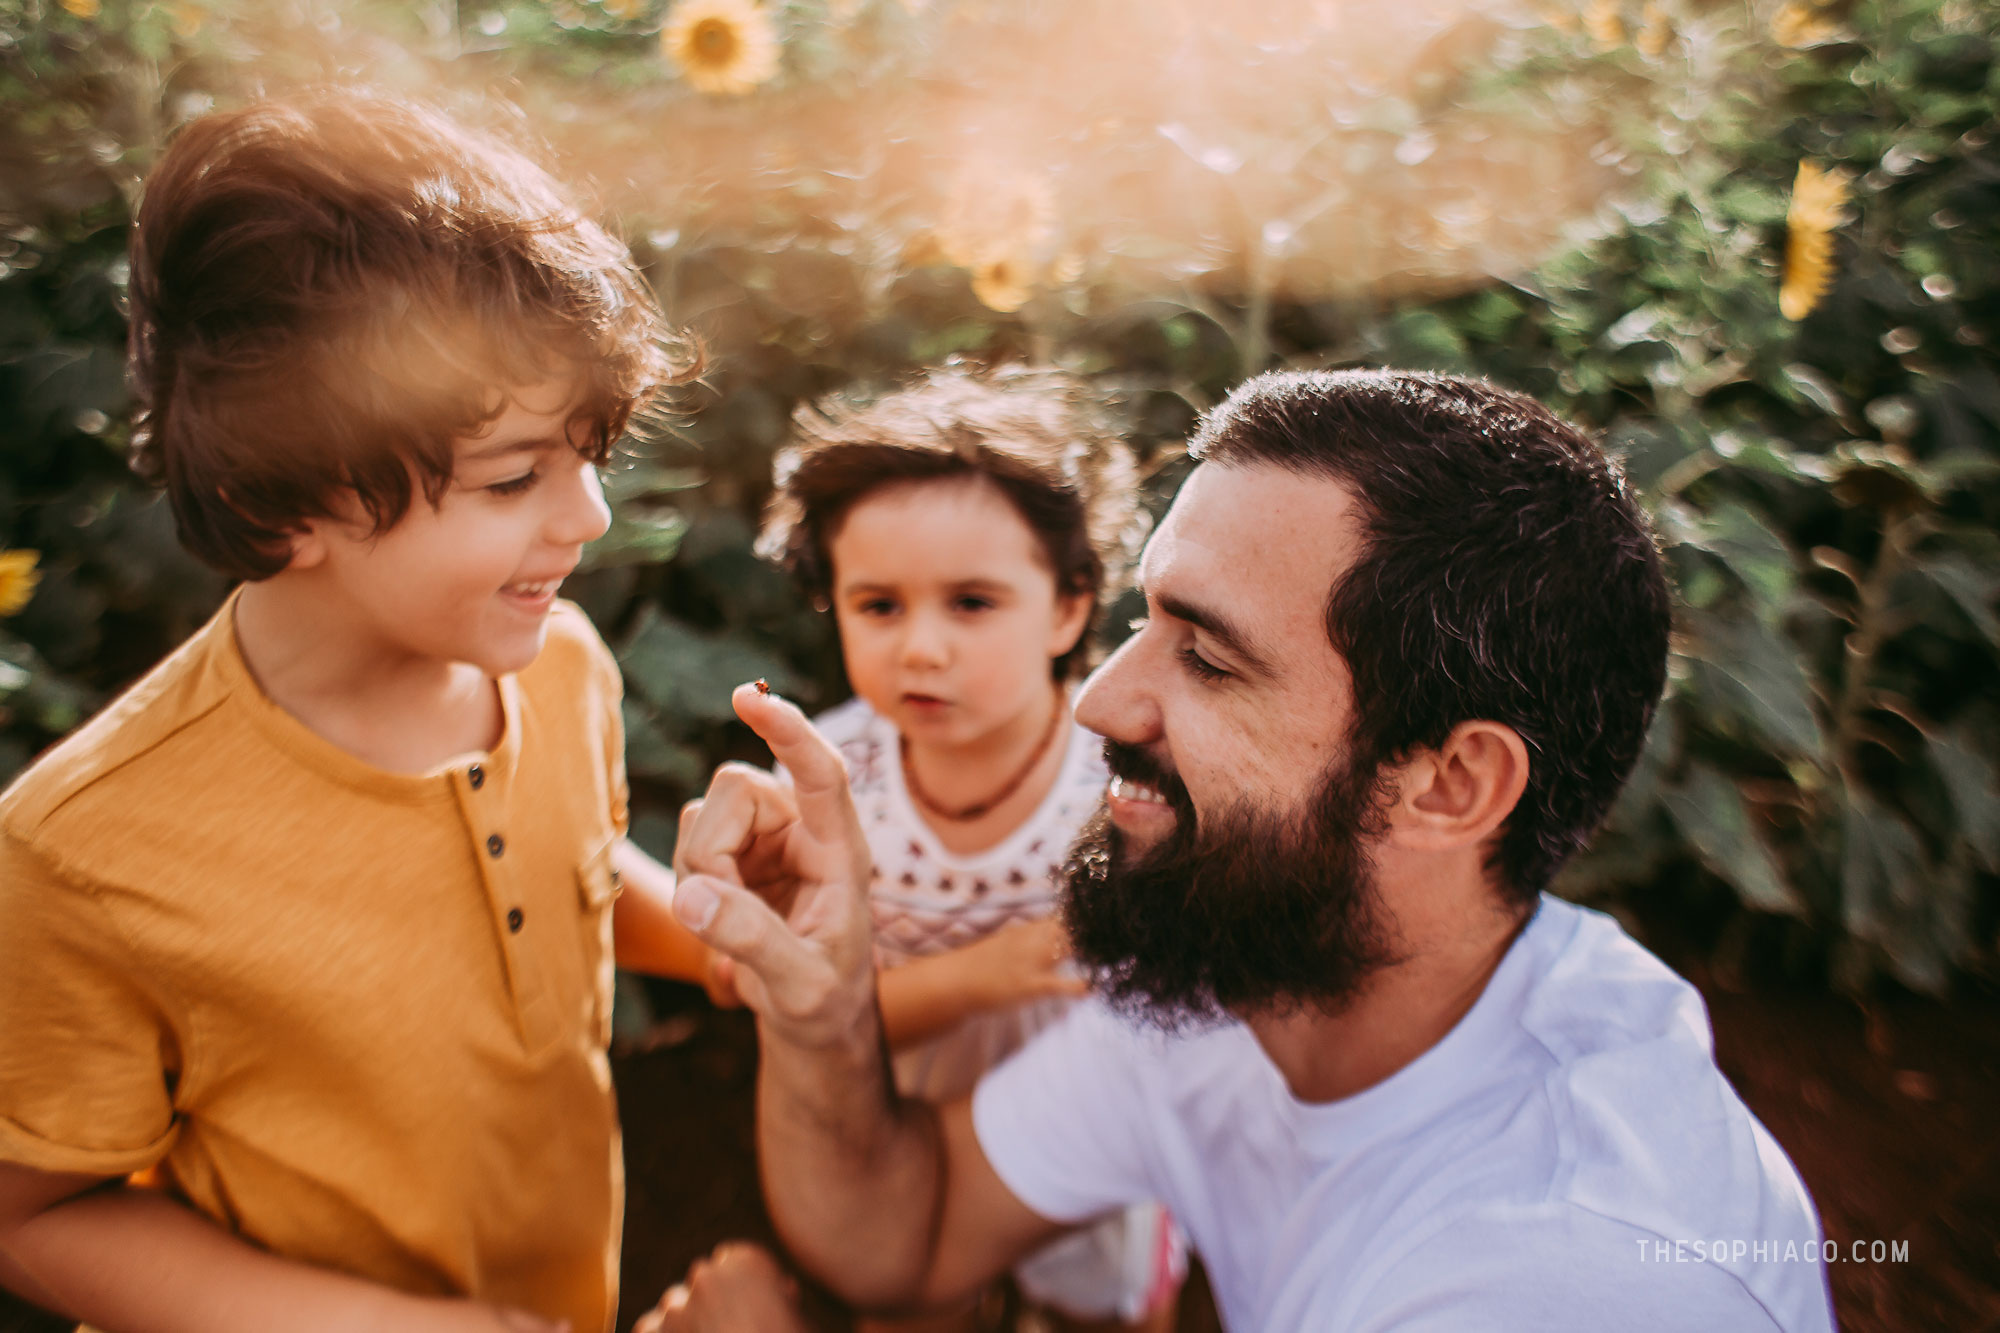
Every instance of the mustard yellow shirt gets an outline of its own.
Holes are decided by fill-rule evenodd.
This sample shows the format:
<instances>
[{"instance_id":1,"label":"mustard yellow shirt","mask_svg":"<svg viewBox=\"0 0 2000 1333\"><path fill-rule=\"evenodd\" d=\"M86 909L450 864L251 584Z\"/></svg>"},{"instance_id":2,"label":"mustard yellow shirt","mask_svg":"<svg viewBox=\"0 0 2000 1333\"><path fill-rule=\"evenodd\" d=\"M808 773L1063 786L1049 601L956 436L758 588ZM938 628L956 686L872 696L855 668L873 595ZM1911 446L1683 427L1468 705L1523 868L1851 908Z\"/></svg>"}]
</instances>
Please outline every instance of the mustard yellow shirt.
<instances>
[{"instance_id":1,"label":"mustard yellow shirt","mask_svg":"<svg viewBox=\"0 0 2000 1333\"><path fill-rule=\"evenodd\" d=\"M234 638L232 598L215 619L104 712L42 758L0 796L0 1157L38 1169L117 1175L156 1165L165 1189L268 1251L419 1293L471 1295L570 1320L577 1333L610 1328L615 1313L622 1195L620 1142L606 1056L611 990L611 851L627 820L617 668L580 610L560 604L537 661L498 683L506 723L498 746L421 777L380 772L324 740L268 700L249 675Z\"/></svg>"}]
</instances>

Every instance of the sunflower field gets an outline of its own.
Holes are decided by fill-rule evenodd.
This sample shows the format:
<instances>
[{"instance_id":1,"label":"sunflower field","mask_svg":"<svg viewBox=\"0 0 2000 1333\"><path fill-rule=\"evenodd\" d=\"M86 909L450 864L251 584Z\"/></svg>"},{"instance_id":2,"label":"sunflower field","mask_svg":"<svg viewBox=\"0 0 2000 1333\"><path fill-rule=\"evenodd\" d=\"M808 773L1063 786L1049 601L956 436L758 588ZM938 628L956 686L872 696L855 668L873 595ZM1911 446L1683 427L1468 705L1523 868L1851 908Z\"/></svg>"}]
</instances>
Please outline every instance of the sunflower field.
<instances>
[{"instance_id":1,"label":"sunflower field","mask_svg":"<svg viewBox=\"0 0 2000 1333\"><path fill-rule=\"evenodd\" d=\"M1093 378L1143 458L1156 513L1185 471L1176 448L1201 410L1265 367L1379 364L1478 373L1534 394L1604 435L1648 499L1683 599L1668 704L1608 828L1558 887L1638 919L1677 915L1725 966L1771 966L1857 990L1885 980L1937 994L2000 965L2000 14L1982 0L1545 0L1396 6L1397 19L1311 1L1237 8L1114 0L498 0L494 3L0 1L0 770L14 772L199 624L226 589L178 550L166 509L127 472L121 305L126 229L147 164L176 125L214 106L305 83L352 79L431 96L533 143L622 228L674 318L700 336L713 369L609 479L617 522L571 587L624 662L640 841L665 851L675 809L720 758L755 754L727 707L732 684L758 675L810 705L836 703L843 687L831 630L751 548L772 462L800 405L946 361L1052 363Z\"/></svg>"}]
</instances>

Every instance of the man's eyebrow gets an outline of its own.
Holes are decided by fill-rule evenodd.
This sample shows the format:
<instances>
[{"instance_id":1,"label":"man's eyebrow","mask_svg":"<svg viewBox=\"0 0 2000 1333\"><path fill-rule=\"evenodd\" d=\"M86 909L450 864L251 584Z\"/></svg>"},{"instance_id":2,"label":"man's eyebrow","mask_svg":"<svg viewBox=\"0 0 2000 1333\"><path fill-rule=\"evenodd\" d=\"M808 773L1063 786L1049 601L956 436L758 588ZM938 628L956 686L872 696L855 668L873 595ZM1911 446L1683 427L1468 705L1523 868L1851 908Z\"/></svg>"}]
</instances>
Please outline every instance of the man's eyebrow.
<instances>
[{"instance_id":1,"label":"man's eyebrow","mask_svg":"<svg viewBox=\"0 0 2000 1333\"><path fill-rule=\"evenodd\" d=\"M1275 674L1266 658L1253 647L1242 630L1220 611L1195 605L1169 593L1156 597L1158 608L1167 615L1192 625L1206 633L1253 673L1270 676Z\"/></svg>"}]
</instances>

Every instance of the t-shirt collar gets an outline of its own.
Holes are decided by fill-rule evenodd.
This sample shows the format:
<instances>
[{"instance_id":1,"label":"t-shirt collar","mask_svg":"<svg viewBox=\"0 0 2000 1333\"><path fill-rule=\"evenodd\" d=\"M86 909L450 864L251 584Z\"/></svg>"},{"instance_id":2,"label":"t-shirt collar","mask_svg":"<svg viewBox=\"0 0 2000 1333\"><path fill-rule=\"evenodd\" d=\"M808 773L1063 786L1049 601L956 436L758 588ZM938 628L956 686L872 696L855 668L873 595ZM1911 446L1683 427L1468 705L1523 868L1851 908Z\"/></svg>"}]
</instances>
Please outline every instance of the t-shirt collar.
<instances>
[{"instance_id":1,"label":"t-shirt collar","mask_svg":"<svg viewBox=\"0 0 2000 1333\"><path fill-rule=\"evenodd\" d=\"M1575 907L1544 894L1474 1005L1440 1041L1389 1078L1350 1097L1327 1103L1304 1103L1293 1096L1275 1065L1265 1062L1283 1113L1294 1124L1303 1147L1316 1156L1346 1156L1365 1142L1406 1130L1456 1099L1503 1062L1523 1037L1519 1019L1537 981L1577 928L1579 914Z\"/></svg>"}]
</instances>

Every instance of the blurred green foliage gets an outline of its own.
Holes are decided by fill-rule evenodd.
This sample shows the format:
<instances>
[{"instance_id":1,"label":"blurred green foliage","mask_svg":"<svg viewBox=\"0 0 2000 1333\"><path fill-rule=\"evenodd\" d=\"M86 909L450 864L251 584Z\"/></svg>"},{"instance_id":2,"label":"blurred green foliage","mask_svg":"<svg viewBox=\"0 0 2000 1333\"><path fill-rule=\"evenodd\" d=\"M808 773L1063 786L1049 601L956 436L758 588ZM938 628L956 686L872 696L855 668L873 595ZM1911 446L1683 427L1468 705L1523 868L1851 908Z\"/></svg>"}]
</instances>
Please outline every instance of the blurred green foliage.
<instances>
[{"instance_id":1,"label":"blurred green foliage","mask_svg":"<svg viewBox=\"0 0 2000 1333\"><path fill-rule=\"evenodd\" d=\"M750 551L773 457L799 404L853 384L878 385L943 358L1048 360L1098 376L1144 458L1156 512L1184 473L1175 447L1203 408L1263 367L1383 363L1481 373L1533 393L1605 434L1654 511L1684 602L1670 691L1645 758L1596 846L1564 875L1563 892L1616 905L1648 901L1716 923L1723 961L1772 957L1856 988L1883 974L1930 991L1995 967L2000 918L2000 614L2000 363L2000 19L1975 0L1854 0L1829 6L1591 2L1493 29L1452 71L1353 131L1422 144L1430 105L1509 116L1585 106L1603 135L1591 153L1628 183L1562 251L1529 273L1426 297L1302 296L1264 283L1256 257L1197 276L1164 271L1151 288L1054 265L1008 301L931 247L863 246L813 213L813 182L774 175L769 205L724 222L632 216L624 221L670 312L701 334L715 369L681 404L680 426L610 478L618 523L571 585L623 662L640 841L665 850L675 807L722 757L756 753L728 713L728 686L759 675L810 705L834 703L843 688L831 627ZM14 770L198 624L224 588L177 551L164 507L128 478L119 304L125 230L140 171L172 124L249 88L254 39L200 5L0 2L0 525L0 547L39 551L42 582L23 610L0 623L0 769ZM405 59L501 61L509 78L695 101L659 59L661 4L557 2L375 8L408 30ZM916 19L898 2L774 5L787 83L883 76ZM1833 232L1832 286L1802 322L1779 314L1789 194L1801 160L1844 172L1853 185L1847 220ZM834 22L872 24L865 71L823 37ZM733 104L754 124L757 93Z\"/></svg>"}]
</instances>

